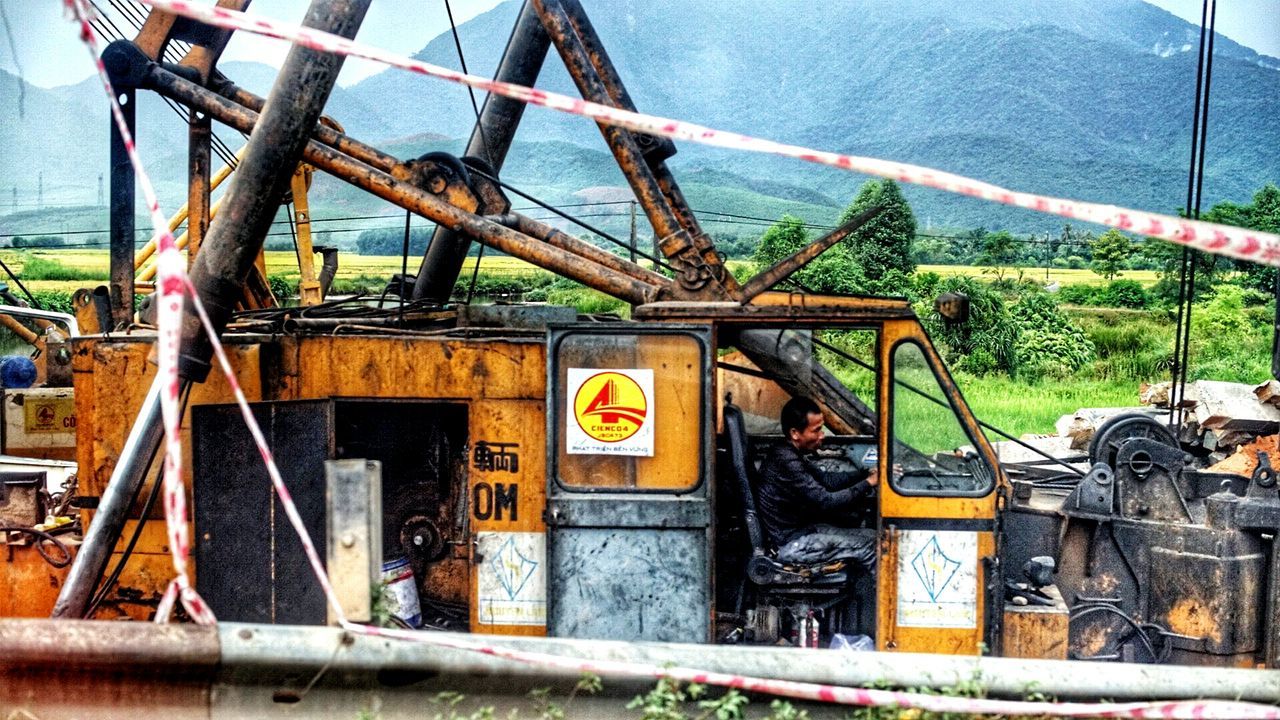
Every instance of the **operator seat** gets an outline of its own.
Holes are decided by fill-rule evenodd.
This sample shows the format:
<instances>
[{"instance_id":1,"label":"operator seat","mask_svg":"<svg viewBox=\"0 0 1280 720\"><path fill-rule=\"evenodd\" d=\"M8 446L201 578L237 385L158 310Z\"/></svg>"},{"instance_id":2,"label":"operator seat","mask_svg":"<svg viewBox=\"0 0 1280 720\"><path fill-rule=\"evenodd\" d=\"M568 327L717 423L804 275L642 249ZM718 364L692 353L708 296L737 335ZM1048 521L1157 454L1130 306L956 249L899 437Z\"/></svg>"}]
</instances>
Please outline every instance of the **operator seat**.
<instances>
[{"instance_id":1,"label":"operator seat","mask_svg":"<svg viewBox=\"0 0 1280 720\"><path fill-rule=\"evenodd\" d=\"M725 403L723 414L725 434L733 481L743 503L743 517L752 550L744 572L743 591L748 581L755 587L758 600L762 603L773 601L796 612L795 608L830 610L850 599L851 574L845 560L809 565L797 565L782 563L775 558L776 549L767 546L756 508L754 491L756 472L749 453L749 442L742 410L732 403ZM739 594L737 611L741 613L745 591ZM840 628L832 627L830 631L839 632Z\"/></svg>"}]
</instances>

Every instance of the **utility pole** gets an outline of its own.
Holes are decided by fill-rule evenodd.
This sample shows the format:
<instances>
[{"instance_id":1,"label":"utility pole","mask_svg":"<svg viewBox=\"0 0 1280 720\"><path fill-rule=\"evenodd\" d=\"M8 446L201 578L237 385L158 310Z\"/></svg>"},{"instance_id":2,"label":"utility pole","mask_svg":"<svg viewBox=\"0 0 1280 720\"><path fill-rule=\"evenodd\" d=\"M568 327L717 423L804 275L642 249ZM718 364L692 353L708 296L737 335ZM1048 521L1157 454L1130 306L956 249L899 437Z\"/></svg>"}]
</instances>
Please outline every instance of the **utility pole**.
<instances>
[{"instance_id":1,"label":"utility pole","mask_svg":"<svg viewBox=\"0 0 1280 720\"><path fill-rule=\"evenodd\" d=\"M37 205L38 209L43 209L43 175L42 171L38 173L38 198Z\"/></svg>"},{"instance_id":2,"label":"utility pole","mask_svg":"<svg viewBox=\"0 0 1280 720\"><path fill-rule=\"evenodd\" d=\"M637 210L637 204L635 200L630 201L630 233L629 238L630 260L634 264L637 259L636 250L637 234L636 236L637 222L636 214Z\"/></svg>"},{"instance_id":3,"label":"utility pole","mask_svg":"<svg viewBox=\"0 0 1280 720\"><path fill-rule=\"evenodd\" d=\"M98 179L97 206L104 206L104 182L103 175L100 171Z\"/></svg>"}]
</instances>

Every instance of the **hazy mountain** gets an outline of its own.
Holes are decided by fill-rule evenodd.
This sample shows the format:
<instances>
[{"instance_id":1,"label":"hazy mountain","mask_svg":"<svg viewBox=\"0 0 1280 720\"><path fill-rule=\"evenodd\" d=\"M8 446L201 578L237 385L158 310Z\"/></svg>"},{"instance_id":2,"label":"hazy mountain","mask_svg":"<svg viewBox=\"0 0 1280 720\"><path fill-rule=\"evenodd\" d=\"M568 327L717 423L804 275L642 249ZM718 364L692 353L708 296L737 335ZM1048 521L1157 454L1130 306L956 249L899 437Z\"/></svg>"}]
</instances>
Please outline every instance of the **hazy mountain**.
<instances>
[{"instance_id":1,"label":"hazy mountain","mask_svg":"<svg viewBox=\"0 0 1280 720\"><path fill-rule=\"evenodd\" d=\"M877 0L826 4L789 0L753 4L750 12L729 12L722 0L583 0L640 110L789 142L927 165L1030 191L1166 211L1183 204L1199 29L1138 0ZM44 172L44 202L93 203L98 173L106 173L107 115L95 80L50 91L27 87L24 112L0 124L1 167L18 191L19 205L34 201L38 172ZM1216 38L1205 200L1244 200L1264 182L1280 180L1280 62L1220 37ZM769 217L788 209L814 221L829 220L852 198L863 178L786 159L681 144L672 162L695 207ZM465 87L390 69L334 94L325 112L341 121L349 133L406 158L434 148L457 152L470 128L475 119ZM578 191L624 184L592 122L531 107L503 174L507 180L556 202L585 196ZM182 124L160 100L145 93L140 102L140 144L169 205L181 204L186 151ZM1032 229L1061 226L1060 220L921 189L906 191L922 224ZM509 1L459 27L468 67L475 74L492 75L519 5ZM379 207L336 181L324 181L313 190L315 211ZM229 63L223 72L254 92L266 93L276 71L261 65ZM558 92L577 94L553 49L537 85ZM459 67L451 35L429 41L416 57L441 65ZM17 108L17 79L0 72L0 103ZM223 127L218 134L234 147L243 140Z\"/></svg>"}]
</instances>

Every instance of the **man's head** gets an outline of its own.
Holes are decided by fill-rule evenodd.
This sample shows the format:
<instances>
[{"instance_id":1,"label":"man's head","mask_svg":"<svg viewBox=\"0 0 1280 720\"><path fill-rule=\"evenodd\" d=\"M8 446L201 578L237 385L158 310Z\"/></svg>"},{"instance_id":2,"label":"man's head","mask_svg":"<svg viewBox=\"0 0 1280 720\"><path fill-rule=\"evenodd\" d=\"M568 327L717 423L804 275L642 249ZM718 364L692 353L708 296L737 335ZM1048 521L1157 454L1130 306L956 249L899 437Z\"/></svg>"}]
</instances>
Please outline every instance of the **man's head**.
<instances>
[{"instance_id":1,"label":"man's head","mask_svg":"<svg viewBox=\"0 0 1280 720\"><path fill-rule=\"evenodd\" d=\"M815 450L822 445L824 420L821 409L814 401L805 397L795 397L787 402L782 409L780 420L784 436L799 450L807 452Z\"/></svg>"}]
</instances>

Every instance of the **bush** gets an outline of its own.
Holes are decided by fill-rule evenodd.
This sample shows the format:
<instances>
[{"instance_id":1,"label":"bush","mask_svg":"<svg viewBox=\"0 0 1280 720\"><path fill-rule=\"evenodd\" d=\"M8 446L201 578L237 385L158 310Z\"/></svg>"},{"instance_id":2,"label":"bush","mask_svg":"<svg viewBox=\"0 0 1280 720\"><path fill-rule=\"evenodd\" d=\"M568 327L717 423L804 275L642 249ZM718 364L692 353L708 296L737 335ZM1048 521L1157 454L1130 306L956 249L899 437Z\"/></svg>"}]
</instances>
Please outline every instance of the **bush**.
<instances>
[{"instance_id":1,"label":"bush","mask_svg":"<svg viewBox=\"0 0 1280 720\"><path fill-rule=\"evenodd\" d=\"M1047 377L1061 378L1079 370L1094 358L1095 352L1093 344L1081 328L1077 326L1060 310L1056 301L1048 294L1041 292L1031 292L1023 295L1010 314L1020 326L1015 348L1018 370L1033 379Z\"/></svg>"},{"instance_id":2,"label":"bush","mask_svg":"<svg viewBox=\"0 0 1280 720\"><path fill-rule=\"evenodd\" d=\"M1150 303L1151 297L1140 283L1134 280L1121 279L1112 281L1098 295L1099 304L1114 307L1119 307L1137 309L1143 309Z\"/></svg>"},{"instance_id":3,"label":"bush","mask_svg":"<svg viewBox=\"0 0 1280 720\"><path fill-rule=\"evenodd\" d=\"M970 320L966 323L947 327L932 306L932 298L919 300L916 304L917 313L949 365L978 376L1000 371L1014 375L1017 371L1017 359L1015 347L1019 331L1019 325L1010 315L1003 296L989 285L968 277L954 276L942 280L936 287L937 293L958 292L968 295L970 304Z\"/></svg>"},{"instance_id":4,"label":"bush","mask_svg":"<svg viewBox=\"0 0 1280 720\"><path fill-rule=\"evenodd\" d=\"M297 295L299 291L299 279L280 273L268 275L267 280L272 293L278 302L282 302L287 298L293 297Z\"/></svg>"},{"instance_id":5,"label":"bush","mask_svg":"<svg viewBox=\"0 0 1280 720\"><path fill-rule=\"evenodd\" d=\"M1064 304L1091 306L1098 304L1099 289L1093 286L1082 284L1063 285L1057 294L1060 302Z\"/></svg>"},{"instance_id":6,"label":"bush","mask_svg":"<svg viewBox=\"0 0 1280 720\"><path fill-rule=\"evenodd\" d=\"M75 311L72 301L72 292L57 290L38 290L31 292L41 309L57 312L61 312L74 315ZM21 296L20 292L16 293Z\"/></svg>"}]
</instances>

